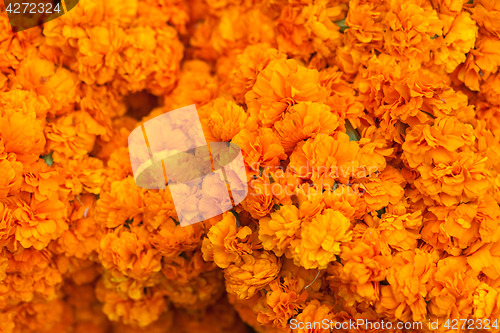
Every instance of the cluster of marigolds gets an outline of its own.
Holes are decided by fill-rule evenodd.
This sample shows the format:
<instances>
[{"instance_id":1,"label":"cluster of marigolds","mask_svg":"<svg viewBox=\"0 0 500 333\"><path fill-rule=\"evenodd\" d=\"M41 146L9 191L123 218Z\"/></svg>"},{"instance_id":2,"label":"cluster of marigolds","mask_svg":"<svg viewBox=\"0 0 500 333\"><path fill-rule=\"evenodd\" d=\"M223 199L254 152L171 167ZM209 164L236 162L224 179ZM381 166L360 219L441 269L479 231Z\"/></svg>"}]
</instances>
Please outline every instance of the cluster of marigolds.
<instances>
[{"instance_id":1,"label":"cluster of marigolds","mask_svg":"<svg viewBox=\"0 0 500 333\"><path fill-rule=\"evenodd\" d=\"M500 1L488 0L81 0L74 10L44 25L13 34L3 5L0 9L0 332L250 332L321 332L321 328L290 328L290 322L349 321L424 322L423 328L411 332L431 332L425 324L428 320L467 319L490 324L490 331L498 331L500 312L500 77ZM180 227L169 190L144 190L134 183L127 144L128 133L148 119L189 104L196 104L208 141L231 141L242 148L250 186L246 200L232 211L195 225Z\"/></svg>"}]
</instances>

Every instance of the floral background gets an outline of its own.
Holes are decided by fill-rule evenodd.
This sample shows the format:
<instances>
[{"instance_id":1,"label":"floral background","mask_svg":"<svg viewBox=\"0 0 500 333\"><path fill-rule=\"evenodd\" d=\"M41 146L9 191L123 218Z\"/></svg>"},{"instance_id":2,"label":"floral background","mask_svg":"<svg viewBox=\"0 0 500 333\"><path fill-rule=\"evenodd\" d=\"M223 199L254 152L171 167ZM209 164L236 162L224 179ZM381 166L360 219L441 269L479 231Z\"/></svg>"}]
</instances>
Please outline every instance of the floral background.
<instances>
[{"instance_id":1,"label":"floral background","mask_svg":"<svg viewBox=\"0 0 500 333\"><path fill-rule=\"evenodd\" d=\"M429 332L428 320L466 319L494 321L500 317L500 73L500 2L492 0L81 0L74 10L44 25L13 34L3 4L0 18L0 332L291 332L290 319L305 322L327 320L422 321L424 329L411 332ZM180 227L169 190L144 190L134 183L127 145L128 133L147 119L195 103L208 141L230 141L242 147L250 186L248 198L231 212L188 227ZM297 329L293 332L320 332L320 329Z\"/></svg>"}]
</instances>

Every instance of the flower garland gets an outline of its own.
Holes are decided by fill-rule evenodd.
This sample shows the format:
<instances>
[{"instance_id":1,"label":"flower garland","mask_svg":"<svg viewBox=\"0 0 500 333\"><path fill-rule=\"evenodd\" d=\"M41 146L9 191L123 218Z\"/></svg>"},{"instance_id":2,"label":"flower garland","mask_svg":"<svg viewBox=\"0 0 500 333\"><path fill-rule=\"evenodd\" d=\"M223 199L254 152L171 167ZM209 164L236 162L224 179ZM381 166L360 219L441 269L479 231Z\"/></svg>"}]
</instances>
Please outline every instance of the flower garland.
<instances>
[{"instance_id":1,"label":"flower garland","mask_svg":"<svg viewBox=\"0 0 500 333\"><path fill-rule=\"evenodd\" d=\"M77 7L54 21L16 34L12 33L3 4L0 11L0 332L249 332L327 332L331 329L290 324L321 322L341 323L358 320L424 323L412 332L455 331L446 323L467 320L499 332L500 293L500 2L492 0L107 0L80 0ZM208 141L231 141L242 148L248 177L249 195L235 210L191 226L180 227L169 190L145 190L135 185L127 145L128 134L143 122L167 111L195 103ZM339 332L373 332L365 327L341 328ZM404 332L394 328L379 332ZM439 320L439 328L428 324Z\"/></svg>"}]
</instances>

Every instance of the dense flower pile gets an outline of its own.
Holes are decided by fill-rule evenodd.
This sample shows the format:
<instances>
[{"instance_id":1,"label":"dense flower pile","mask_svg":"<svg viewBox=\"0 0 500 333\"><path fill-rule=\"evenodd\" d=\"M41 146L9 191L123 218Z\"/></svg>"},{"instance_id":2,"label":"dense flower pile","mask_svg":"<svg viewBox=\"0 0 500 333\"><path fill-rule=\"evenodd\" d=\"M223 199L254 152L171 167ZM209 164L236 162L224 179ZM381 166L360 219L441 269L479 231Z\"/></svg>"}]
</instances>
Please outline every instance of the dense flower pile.
<instances>
[{"instance_id":1,"label":"dense flower pile","mask_svg":"<svg viewBox=\"0 0 500 333\"><path fill-rule=\"evenodd\" d=\"M291 332L290 321L356 320L424 322L423 329L411 332L428 332L428 320L464 319L493 321L500 318L500 76L500 2L492 0L82 0L71 12L40 27L13 34L2 6L0 22L0 332L238 332ZM242 147L248 175L249 195L241 205L221 216L187 227L180 227L169 190L144 190L134 183L127 145L128 134L142 122L167 111L195 103L208 141L230 141ZM321 329L297 329L293 332L317 332Z\"/></svg>"}]
</instances>

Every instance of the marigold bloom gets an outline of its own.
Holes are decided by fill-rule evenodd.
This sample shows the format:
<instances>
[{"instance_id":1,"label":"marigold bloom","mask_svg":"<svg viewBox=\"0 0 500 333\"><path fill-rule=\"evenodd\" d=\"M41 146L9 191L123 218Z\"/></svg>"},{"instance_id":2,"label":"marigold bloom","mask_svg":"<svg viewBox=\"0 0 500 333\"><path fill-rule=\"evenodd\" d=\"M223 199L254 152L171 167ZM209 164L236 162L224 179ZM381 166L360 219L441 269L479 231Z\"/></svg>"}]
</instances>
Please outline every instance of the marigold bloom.
<instances>
[{"instance_id":1,"label":"marigold bloom","mask_svg":"<svg viewBox=\"0 0 500 333\"><path fill-rule=\"evenodd\" d=\"M99 256L103 266L107 269L116 269L126 275L139 280L148 278L154 273L160 271L161 265L159 251L152 247L148 240L144 235L145 231L138 228L133 228L134 233L127 231L123 231L119 233L108 233L102 237L100 241Z\"/></svg>"},{"instance_id":2,"label":"marigold bloom","mask_svg":"<svg viewBox=\"0 0 500 333\"><path fill-rule=\"evenodd\" d=\"M288 258L291 254L289 246L292 241L300 237L300 230L302 223L299 213L299 209L293 205L284 205L277 211L271 213L270 215L259 220L259 238L262 242L262 245L265 250L272 251L279 257L283 255L286 251Z\"/></svg>"},{"instance_id":3,"label":"marigold bloom","mask_svg":"<svg viewBox=\"0 0 500 333\"><path fill-rule=\"evenodd\" d=\"M350 141L348 135L337 131L335 138L324 134L319 134L314 138L298 144L294 151L290 156L290 166L292 170L296 172L299 177L310 179L315 182L328 185L332 187L334 181L338 179L342 182L347 183L351 177L355 175L358 170L359 164L357 157L359 146L356 142Z\"/></svg>"},{"instance_id":4,"label":"marigold bloom","mask_svg":"<svg viewBox=\"0 0 500 333\"><path fill-rule=\"evenodd\" d=\"M330 274L327 279L332 290L339 289L339 294L345 301L347 305L353 305L355 301L359 302L365 300L373 303L379 299L379 283L385 279L387 270L390 266L392 257L388 247L383 240L380 233L377 229L368 228L361 224L355 227L353 231L353 239L342 246L342 252L340 256L340 260L342 264L334 264L328 267L328 273Z\"/></svg>"},{"instance_id":5,"label":"marigold bloom","mask_svg":"<svg viewBox=\"0 0 500 333\"><path fill-rule=\"evenodd\" d=\"M252 132L246 129L241 130L231 141L236 144L241 148L246 165L254 170L258 170L260 166L278 166L281 160L285 159L287 155L286 155L278 137L275 132L268 128L261 128L256 132Z\"/></svg>"},{"instance_id":6,"label":"marigold bloom","mask_svg":"<svg viewBox=\"0 0 500 333\"><path fill-rule=\"evenodd\" d=\"M448 322L490 319L490 327L500 315L500 73L500 2L496 0L107 0L80 0L70 11L47 23L18 33L11 32L8 15L0 16L0 331L10 332L190 332L247 332L249 326L261 333L329 331L306 323L337 324L362 319L374 322L419 321ZM128 134L145 122L170 111L196 103L207 141L229 141L242 147L249 194L235 209L187 227L180 226L175 205L192 213L216 211L216 199L227 189L209 178L201 185L211 196L200 201L184 186L185 201L174 204L169 190L146 190L135 185L128 147ZM165 140L147 144L173 146L191 134L168 127L158 128ZM291 319L304 323L306 327L291 330ZM169 180L187 173L181 167ZM415 330L424 333L434 327Z\"/></svg>"},{"instance_id":7,"label":"marigold bloom","mask_svg":"<svg viewBox=\"0 0 500 333\"><path fill-rule=\"evenodd\" d=\"M340 253L340 247L341 243L349 241L353 235L350 229L351 225L350 221L340 213L331 209L327 209L321 214L316 216L311 222L304 225L301 230L300 239L292 241L292 252L295 263L302 266L307 269L311 269L315 268L324 269L330 261L334 260L335 256Z\"/></svg>"},{"instance_id":8,"label":"marigold bloom","mask_svg":"<svg viewBox=\"0 0 500 333\"><path fill-rule=\"evenodd\" d=\"M341 34L339 31L339 26L334 23L331 17L338 11L340 11L339 4L333 5L327 1L318 1L312 4L306 3L300 5L294 4L289 4L282 9L280 17L276 20L278 33L276 39L280 50L292 56L299 56L306 60L311 54L315 53L321 58L327 59L331 58L334 53L331 51L341 44Z\"/></svg>"},{"instance_id":9,"label":"marigold bloom","mask_svg":"<svg viewBox=\"0 0 500 333\"><path fill-rule=\"evenodd\" d=\"M258 75L264 68L266 68L270 61L278 59L285 59L286 56L267 44L257 44L248 46L240 55L238 55L230 77L228 78L229 82L229 89L234 96L237 102L242 103L245 101L245 95L254 85Z\"/></svg>"},{"instance_id":10,"label":"marigold bloom","mask_svg":"<svg viewBox=\"0 0 500 333\"><path fill-rule=\"evenodd\" d=\"M248 194L244 201L243 199L242 205L251 215L253 218L258 219L266 216L272 210L273 206L273 192L271 191L271 187L270 180L268 175L268 171L265 170L262 177L258 177L255 175L256 178L252 179L249 183Z\"/></svg>"},{"instance_id":11,"label":"marigold bloom","mask_svg":"<svg viewBox=\"0 0 500 333\"><path fill-rule=\"evenodd\" d=\"M235 135L239 133L241 130L246 129L251 132L257 129L256 120L248 115L244 110L233 101L223 98L218 98L201 107L199 111L201 120L207 141L213 141L217 142L224 141L231 141Z\"/></svg>"},{"instance_id":12,"label":"marigold bloom","mask_svg":"<svg viewBox=\"0 0 500 333\"><path fill-rule=\"evenodd\" d=\"M314 299L307 303L307 304L300 314L296 315L297 322L311 323L309 324L313 326L315 322L323 322L323 320L327 320L327 322L334 321L334 316L332 306L328 304L323 304ZM292 331L295 333L318 332L329 332L329 329L320 328L312 330L306 327L304 328L299 328Z\"/></svg>"},{"instance_id":13,"label":"marigold bloom","mask_svg":"<svg viewBox=\"0 0 500 333\"><path fill-rule=\"evenodd\" d=\"M115 228L125 224L127 220L132 220L135 218L140 218L143 211L143 204L142 199L144 191L136 186L132 177L130 176L123 180L111 183L110 191L102 194L102 196L98 202L96 208L96 221L107 228Z\"/></svg>"},{"instance_id":14,"label":"marigold bloom","mask_svg":"<svg viewBox=\"0 0 500 333\"><path fill-rule=\"evenodd\" d=\"M440 64L444 64L448 73L451 73L457 66L465 61L467 53L473 48L477 37L478 29L475 21L471 19L470 14L464 11L457 16L451 18L451 23L446 23L443 30L445 47L441 48L441 50L435 53L435 61Z\"/></svg>"},{"instance_id":15,"label":"marigold bloom","mask_svg":"<svg viewBox=\"0 0 500 333\"><path fill-rule=\"evenodd\" d=\"M286 328L289 320L291 318L303 307L308 294L303 289L304 286L297 282L296 280L285 277L282 284L278 279L273 281L269 285L270 291L266 293L266 297L262 299L261 303L257 305L258 312L257 316L257 320L264 325L272 323L272 326L278 328Z\"/></svg>"},{"instance_id":16,"label":"marigold bloom","mask_svg":"<svg viewBox=\"0 0 500 333\"><path fill-rule=\"evenodd\" d=\"M288 109L282 120L275 123L274 126L281 140L282 145L286 152L290 152L298 142L315 136L320 133L331 135L339 125L338 120L338 116L332 112L329 106L325 104L304 102L301 102Z\"/></svg>"},{"instance_id":17,"label":"marigold bloom","mask_svg":"<svg viewBox=\"0 0 500 333\"><path fill-rule=\"evenodd\" d=\"M231 264L240 262L242 256L252 254L254 248L256 244L253 241L252 230L247 226L238 229L235 216L230 212L225 212L222 220L215 225L211 227L202 245L203 256L205 260L213 260L220 268L226 268Z\"/></svg>"},{"instance_id":18,"label":"marigold bloom","mask_svg":"<svg viewBox=\"0 0 500 333\"><path fill-rule=\"evenodd\" d=\"M401 252L395 255L387 274L388 286L382 286L380 300L377 304L377 309L391 318L407 321L409 320L418 321L422 320L426 318L427 312L425 298L431 286L426 282L432 279L436 268L435 263L437 259L436 253L429 253L418 249Z\"/></svg>"},{"instance_id":19,"label":"marigold bloom","mask_svg":"<svg viewBox=\"0 0 500 333\"><path fill-rule=\"evenodd\" d=\"M252 89L245 96L248 107L250 113L257 118L260 124L267 127L271 126L274 122L281 119L284 111L289 107L300 101L323 102L326 97L325 90L319 84L319 75L317 70L309 69L301 66L294 60L272 60L265 69L260 72Z\"/></svg>"},{"instance_id":20,"label":"marigold bloom","mask_svg":"<svg viewBox=\"0 0 500 333\"><path fill-rule=\"evenodd\" d=\"M265 287L270 282L275 279L278 274L281 267L281 262L273 253L266 251L255 251L253 255L243 255L240 262L237 264L233 264L224 270L224 274L226 281L226 288L229 293L236 295L238 299L247 299L251 297L259 290Z\"/></svg>"},{"instance_id":21,"label":"marigold bloom","mask_svg":"<svg viewBox=\"0 0 500 333\"><path fill-rule=\"evenodd\" d=\"M429 318L435 319L436 318L466 318L471 314L474 296L474 292L480 283L475 272L469 269L465 256L457 256L440 259L437 265L437 269L427 299L430 301L427 307L429 314Z\"/></svg>"}]
</instances>

